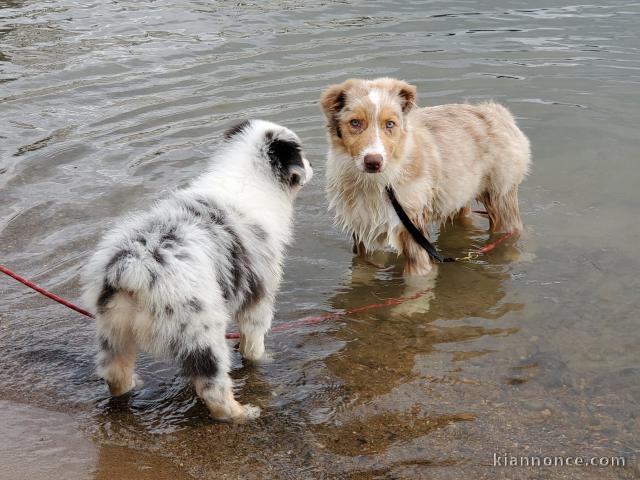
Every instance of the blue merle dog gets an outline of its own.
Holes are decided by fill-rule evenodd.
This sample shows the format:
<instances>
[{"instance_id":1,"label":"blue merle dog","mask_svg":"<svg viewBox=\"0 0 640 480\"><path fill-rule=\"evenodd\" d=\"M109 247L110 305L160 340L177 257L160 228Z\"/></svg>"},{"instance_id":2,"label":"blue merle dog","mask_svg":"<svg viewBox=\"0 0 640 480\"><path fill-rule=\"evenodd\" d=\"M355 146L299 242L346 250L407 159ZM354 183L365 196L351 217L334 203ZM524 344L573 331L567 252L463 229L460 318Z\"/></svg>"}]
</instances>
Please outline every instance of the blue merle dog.
<instances>
[{"instance_id":1,"label":"blue merle dog","mask_svg":"<svg viewBox=\"0 0 640 480\"><path fill-rule=\"evenodd\" d=\"M143 350L161 358L176 359L193 382L197 393L216 419L239 421L258 417L259 407L239 404L234 398L230 376L230 349L225 337L226 326L232 318L239 323L241 355L249 361L258 361L265 356L264 337L272 322L274 298L282 276L283 251L291 239L293 201L301 187L312 178L312 169L303 155L299 138L290 129L265 121L243 121L227 131L222 145L207 171L186 188L178 190L146 211L124 220L106 235L83 271L84 299L97 316L97 372L107 383L112 395L122 395L141 384L134 370L137 351Z\"/></svg>"}]
</instances>

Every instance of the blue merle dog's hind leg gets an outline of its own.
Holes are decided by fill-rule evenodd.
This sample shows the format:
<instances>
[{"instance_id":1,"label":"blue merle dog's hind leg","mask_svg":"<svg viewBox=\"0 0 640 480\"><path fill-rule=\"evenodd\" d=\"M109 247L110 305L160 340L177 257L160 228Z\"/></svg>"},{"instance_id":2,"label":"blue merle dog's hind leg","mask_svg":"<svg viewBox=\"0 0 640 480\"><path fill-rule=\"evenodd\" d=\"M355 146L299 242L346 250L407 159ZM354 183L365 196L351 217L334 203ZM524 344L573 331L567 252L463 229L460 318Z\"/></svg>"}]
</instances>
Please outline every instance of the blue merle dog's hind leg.
<instances>
[{"instance_id":1,"label":"blue merle dog's hind leg","mask_svg":"<svg viewBox=\"0 0 640 480\"><path fill-rule=\"evenodd\" d=\"M193 377L193 383L199 397L203 400L215 420L225 421L242 422L246 420L251 420L260 416L260 408L249 404L241 404L234 398L232 386L232 381L228 373L224 372L219 372L214 376L210 377L199 375Z\"/></svg>"},{"instance_id":2,"label":"blue merle dog's hind leg","mask_svg":"<svg viewBox=\"0 0 640 480\"><path fill-rule=\"evenodd\" d=\"M197 326L190 332L195 334L190 342L189 337L180 337L184 343L178 346L178 355L182 365L183 373L191 378L198 395L205 403L213 418L218 420L239 422L256 418L260 415L260 408L248 404L242 405L234 397L232 380L229 375L230 367L230 349L225 337L224 321L211 310L204 309L191 317L190 324Z\"/></svg>"},{"instance_id":3,"label":"blue merle dog's hind leg","mask_svg":"<svg viewBox=\"0 0 640 480\"><path fill-rule=\"evenodd\" d=\"M273 299L267 295L255 304L247 307L237 315L237 319L240 330L240 352L244 359L254 362L264 361L268 359L265 350L264 339L266 334L271 327L273 315Z\"/></svg>"},{"instance_id":4,"label":"blue merle dog's hind leg","mask_svg":"<svg viewBox=\"0 0 640 480\"><path fill-rule=\"evenodd\" d=\"M114 300L108 308L99 312L96 318L97 332L96 338L98 351L96 360L98 375L106 381L110 392L114 396L124 395L131 390L142 385L141 381L134 371L138 350L133 333L130 329L133 312L129 303L126 298L116 295Z\"/></svg>"}]
</instances>

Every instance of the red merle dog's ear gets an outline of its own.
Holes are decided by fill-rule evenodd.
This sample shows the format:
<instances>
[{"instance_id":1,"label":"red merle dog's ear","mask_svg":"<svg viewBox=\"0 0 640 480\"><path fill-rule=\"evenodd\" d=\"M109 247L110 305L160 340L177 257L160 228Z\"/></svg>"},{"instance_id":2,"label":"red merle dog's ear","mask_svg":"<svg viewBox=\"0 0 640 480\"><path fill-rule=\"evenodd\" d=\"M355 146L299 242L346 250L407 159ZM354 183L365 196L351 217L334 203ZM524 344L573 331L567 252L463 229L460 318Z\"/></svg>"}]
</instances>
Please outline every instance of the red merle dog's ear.
<instances>
[{"instance_id":1,"label":"red merle dog's ear","mask_svg":"<svg viewBox=\"0 0 640 480\"><path fill-rule=\"evenodd\" d=\"M411 85L406 82L398 80L397 82L398 95L401 100L401 107L404 114L408 113L416 104L416 98L417 94L415 86Z\"/></svg>"},{"instance_id":2,"label":"red merle dog's ear","mask_svg":"<svg viewBox=\"0 0 640 480\"><path fill-rule=\"evenodd\" d=\"M321 108L327 120L327 125L331 133L341 138L341 134L338 119L338 115L345 105L346 101L346 86L347 82L341 84L328 87L321 96L320 101Z\"/></svg>"},{"instance_id":3,"label":"red merle dog's ear","mask_svg":"<svg viewBox=\"0 0 640 480\"><path fill-rule=\"evenodd\" d=\"M335 114L339 112L344 107L346 98L346 90L344 84L337 85L333 85L327 88L323 93L320 99L320 105L325 115L329 119Z\"/></svg>"}]
</instances>

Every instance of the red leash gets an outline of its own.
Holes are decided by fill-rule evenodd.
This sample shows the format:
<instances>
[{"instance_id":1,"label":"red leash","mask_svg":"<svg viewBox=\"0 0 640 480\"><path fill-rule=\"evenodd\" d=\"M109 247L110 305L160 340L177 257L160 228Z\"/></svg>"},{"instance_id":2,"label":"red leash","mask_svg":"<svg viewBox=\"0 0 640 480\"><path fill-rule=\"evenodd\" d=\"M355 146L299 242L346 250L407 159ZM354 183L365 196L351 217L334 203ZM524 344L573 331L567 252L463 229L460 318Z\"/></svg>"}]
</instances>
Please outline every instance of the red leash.
<instances>
[{"instance_id":1,"label":"red leash","mask_svg":"<svg viewBox=\"0 0 640 480\"><path fill-rule=\"evenodd\" d=\"M407 301L417 299L427 291L421 291L409 297L390 298L381 303L372 304L359 307L321 315L306 317L297 321L280 324L272 328L272 331L279 332L300 327L318 324L338 317L372 309L398 305ZM1 265L0 266L0 272L4 273L20 282L39 293L81 314L91 318L95 318L95 316L86 310L50 292ZM232 332L226 334L226 339L236 339L240 338L240 332Z\"/></svg>"},{"instance_id":2,"label":"red leash","mask_svg":"<svg viewBox=\"0 0 640 480\"><path fill-rule=\"evenodd\" d=\"M499 238L494 242L486 245L478 250L478 253L483 254L485 254L493 250L500 244L509 238L517 233L516 231L512 231L505 234Z\"/></svg>"},{"instance_id":3,"label":"red leash","mask_svg":"<svg viewBox=\"0 0 640 480\"><path fill-rule=\"evenodd\" d=\"M282 323L273 327L272 332L279 332L300 327L314 325L343 316L357 313L373 309L381 308L398 305L418 298L425 294L428 290L422 290L413 295L406 297L392 297L387 299L380 303L370 304L350 309L341 310L336 312L307 317L292 322ZM10 270L4 266L0 264L0 271L39 293L81 314L90 318L95 318L93 314L82 308L50 292ZM474 259L493 250L500 244L515 234L517 232L510 232L505 234L493 242L475 251L470 252L467 256L456 260L465 260ZM225 334L227 339L236 339L240 337L240 333L235 332Z\"/></svg>"},{"instance_id":4,"label":"red leash","mask_svg":"<svg viewBox=\"0 0 640 480\"><path fill-rule=\"evenodd\" d=\"M417 299L430 290L426 290L420 291L413 295L407 297L389 298L382 302L363 306L315 316L306 317L296 321L278 324L271 329L272 332L280 332L300 327L314 325L343 316L361 312L367 310L402 304L408 301ZM240 334L236 332L226 334L226 338L239 338Z\"/></svg>"},{"instance_id":5,"label":"red leash","mask_svg":"<svg viewBox=\"0 0 640 480\"><path fill-rule=\"evenodd\" d=\"M60 297L46 290L32 282L24 278L0 264L0 272L4 273L43 295L81 314L91 318L96 318L91 313Z\"/></svg>"}]
</instances>

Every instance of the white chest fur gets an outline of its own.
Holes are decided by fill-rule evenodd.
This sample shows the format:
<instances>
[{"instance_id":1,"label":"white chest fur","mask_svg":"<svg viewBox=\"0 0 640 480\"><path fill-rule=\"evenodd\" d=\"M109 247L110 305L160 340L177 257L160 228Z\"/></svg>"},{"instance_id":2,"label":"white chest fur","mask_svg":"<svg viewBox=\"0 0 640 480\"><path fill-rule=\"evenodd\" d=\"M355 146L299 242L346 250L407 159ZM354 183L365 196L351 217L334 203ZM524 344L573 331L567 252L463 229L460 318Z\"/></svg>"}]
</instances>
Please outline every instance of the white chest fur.
<instances>
[{"instance_id":1,"label":"white chest fur","mask_svg":"<svg viewBox=\"0 0 640 480\"><path fill-rule=\"evenodd\" d=\"M329 202L329 208L334 214L336 223L348 233L354 233L368 251L372 251L388 247L398 248L396 240L400 222L390 202L384 189L384 182L381 175L377 176L363 175L355 170L351 163L351 159L330 153L327 168L327 194Z\"/></svg>"}]
</instances>

